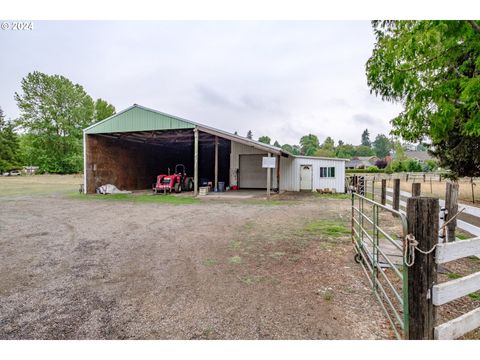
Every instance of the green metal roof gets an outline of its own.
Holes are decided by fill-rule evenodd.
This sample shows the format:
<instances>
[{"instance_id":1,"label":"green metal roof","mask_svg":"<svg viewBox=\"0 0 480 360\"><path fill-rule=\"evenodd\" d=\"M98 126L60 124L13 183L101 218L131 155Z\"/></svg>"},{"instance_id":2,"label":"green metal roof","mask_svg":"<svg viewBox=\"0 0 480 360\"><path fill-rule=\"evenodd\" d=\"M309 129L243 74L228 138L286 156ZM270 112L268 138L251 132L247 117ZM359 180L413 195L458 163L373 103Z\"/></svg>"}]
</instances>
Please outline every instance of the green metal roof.
<instances>
[{"instance_id":1,"label":"green metal roof","mask_svg":"<svg viewBox=\"0 0 480 360\"><path fill-rule=\"evenodd\" d=\"M195 124L179 118L145 108L136 104L123 111L93 125L85 129L86 134L110 133L161 130L186 129L193 129Z\"/></svg>"}]
</instances>

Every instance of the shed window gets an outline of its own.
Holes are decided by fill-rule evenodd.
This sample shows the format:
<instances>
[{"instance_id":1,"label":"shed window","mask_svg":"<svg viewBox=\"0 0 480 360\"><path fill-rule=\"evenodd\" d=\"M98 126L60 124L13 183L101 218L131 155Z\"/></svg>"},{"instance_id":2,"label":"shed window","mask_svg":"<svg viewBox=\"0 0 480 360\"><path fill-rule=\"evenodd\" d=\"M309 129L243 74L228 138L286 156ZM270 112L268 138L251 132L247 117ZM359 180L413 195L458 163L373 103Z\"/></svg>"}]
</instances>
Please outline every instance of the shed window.
<instances>
[{"instance_id":1,"label":"shed window","mask_svg":"<svg viewBox=\"0 0 480 360\"><path fill-rule=\"evenodd\" d=\"M323 178L327 178L327 177L331 178L335 177L335 167L320 167L320 177Z\"/></svg>"}]
</instances>

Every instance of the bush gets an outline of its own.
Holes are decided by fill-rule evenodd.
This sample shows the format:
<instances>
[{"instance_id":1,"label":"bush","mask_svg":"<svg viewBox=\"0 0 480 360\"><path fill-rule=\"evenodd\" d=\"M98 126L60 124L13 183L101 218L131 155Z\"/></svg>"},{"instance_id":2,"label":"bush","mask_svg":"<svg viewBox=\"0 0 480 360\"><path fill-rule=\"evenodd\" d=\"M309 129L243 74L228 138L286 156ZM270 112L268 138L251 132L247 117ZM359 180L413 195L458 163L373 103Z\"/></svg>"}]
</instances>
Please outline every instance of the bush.
<instances>
[{"instance_id":1,"label":"bush","mask_svg":"<svg viewBox=\"0 0 480 360\"><path fill-rule=\"evenodd\" d=\"M369 166L367 169L368 172L376 172L380 169L376 166Z\"/></svg>"},{"instance_id":2,"label":"bush","mask_svg":"<svg viewBox=\"0 0 480 360\"><path fill-rule=\"evenodd\" d=\"M393 160L389 165L392 172L401 172L405 171L405 170L404 166L403 161L399 160Z\"/></svg>"},{"instance_id":3,"label":"bush","mask_svg":"<svg viewBox=\"0 0 480 360\"><path fill-rule=\"evenodd\" d=\"M375 162L375 166L380 169L384 169L388 165L386 161L381 159L380 159Z\"/></svg>"},{"instance_id":4,"label":"bush","mask_svg":"<svg viewBox=\"0 0 480 360\"><path fill-rule=\"evenodd\" d=\"M423 170L422 166L417 160L413 159L408 159L403 162L404 164L403 166L406 171L411 172L422 172Z\"/></svg>"},{"instance_id":5,"label":"bush","mask_svg":"<svg viewBox=\"0 0 480 360\"><path fill-rule=\"evenodd\" d=\"M427 170L424 171L434 171L438 169L438 165L437 161L429 159L430 160L426 160L424 166Z\"/></svg>"}]
</instances>

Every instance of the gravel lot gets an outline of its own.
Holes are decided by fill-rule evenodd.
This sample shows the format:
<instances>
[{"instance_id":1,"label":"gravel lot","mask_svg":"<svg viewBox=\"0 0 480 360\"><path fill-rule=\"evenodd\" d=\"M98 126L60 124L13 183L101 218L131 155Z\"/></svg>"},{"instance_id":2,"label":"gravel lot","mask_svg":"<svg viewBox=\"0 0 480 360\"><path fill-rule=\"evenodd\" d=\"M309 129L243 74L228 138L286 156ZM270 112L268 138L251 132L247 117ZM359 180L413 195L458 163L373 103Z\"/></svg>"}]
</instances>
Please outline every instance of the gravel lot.
<instances>
[{"instance_id":1,"label":"gravel lot","mask_svg":"<svg viewBox=\"0 0 480 360\"><path fill-rule=\"evenodd\" d=\"M348 233L333 237L310 225L320 219L348 225L350 200L288 195L266 206L262 200L204 200L188 205L99 200L82 200L63 195L2 197L0 201L0 339L368 339L391 338L392 334L359 266L353 260L353 250Z\"/></svg>"}]
</instances>

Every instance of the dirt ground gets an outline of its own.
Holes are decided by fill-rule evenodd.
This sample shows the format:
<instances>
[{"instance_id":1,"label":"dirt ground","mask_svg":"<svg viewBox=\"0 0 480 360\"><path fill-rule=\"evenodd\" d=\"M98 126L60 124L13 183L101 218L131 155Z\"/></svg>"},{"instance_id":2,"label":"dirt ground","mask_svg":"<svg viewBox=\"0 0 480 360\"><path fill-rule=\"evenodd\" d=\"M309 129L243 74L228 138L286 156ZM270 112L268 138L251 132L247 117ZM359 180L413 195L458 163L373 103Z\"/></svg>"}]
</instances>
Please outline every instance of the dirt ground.
<instances>
[{"instance_id":1,"label":"dirt ground","mask_svg":"<svg viewBox=\"0 0 480 360\"><path fill-rule=\"evenodd\" d=\"M312 195L286 195L268 204L261 200L202 200L186 205L99 200L91 201L58 194L17 196L11 194L0 199L0 339L377 339L392 338L392 333L360 267L353 260L354 254L349 234L350 204L349 199L319 198Z\"/></svg>"}]
</instances>

